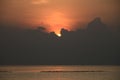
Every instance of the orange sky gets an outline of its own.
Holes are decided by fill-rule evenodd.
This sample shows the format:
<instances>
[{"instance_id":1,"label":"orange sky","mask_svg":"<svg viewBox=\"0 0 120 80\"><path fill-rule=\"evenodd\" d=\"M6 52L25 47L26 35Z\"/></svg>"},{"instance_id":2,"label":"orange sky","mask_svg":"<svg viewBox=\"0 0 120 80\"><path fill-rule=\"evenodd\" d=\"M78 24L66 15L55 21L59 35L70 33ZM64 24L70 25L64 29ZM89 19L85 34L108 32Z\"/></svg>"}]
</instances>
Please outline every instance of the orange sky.
<instances>
[{"instance_id":1,"label":"orange sky","mask_svg":"<svg viewBox=\"0 0 120 80\"><path fill-rule=\"evenodd\" d=\"M120 0L0 0L0 22L3 22L9 24L17 24L26 25L30 27L34 27L34 28L40 25L44 25L46 29L50 32L51 31L55 31L53 32L59 33L60 29L63 28L70 30L72 29L76 29L75 25L79 24L80 26L78 27L82 27L83 26L92 20L96 17L101 17L104 22L109 25L119 25L119 16L118 18L119 12L119 5L118 1Z\"/></svg>"}]
</instances>

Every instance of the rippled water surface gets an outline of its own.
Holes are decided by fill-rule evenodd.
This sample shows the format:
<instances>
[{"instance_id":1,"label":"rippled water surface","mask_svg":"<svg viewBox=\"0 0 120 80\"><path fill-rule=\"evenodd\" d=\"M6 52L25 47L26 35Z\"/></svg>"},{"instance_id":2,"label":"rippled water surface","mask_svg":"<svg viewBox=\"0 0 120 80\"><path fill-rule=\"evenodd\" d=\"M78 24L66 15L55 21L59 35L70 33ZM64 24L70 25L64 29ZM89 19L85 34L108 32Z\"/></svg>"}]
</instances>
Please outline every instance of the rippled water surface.
<instances>
[{"instance_id":1,"label":"rippled water surface","mask_svg":"<svg viewBox=\"0 0 120 80\"><path fill-rule=\"evenodd\" d=\"M120 80L120 66L1 66L0 69L0 80Z\"/></svg>"}]
</instances>

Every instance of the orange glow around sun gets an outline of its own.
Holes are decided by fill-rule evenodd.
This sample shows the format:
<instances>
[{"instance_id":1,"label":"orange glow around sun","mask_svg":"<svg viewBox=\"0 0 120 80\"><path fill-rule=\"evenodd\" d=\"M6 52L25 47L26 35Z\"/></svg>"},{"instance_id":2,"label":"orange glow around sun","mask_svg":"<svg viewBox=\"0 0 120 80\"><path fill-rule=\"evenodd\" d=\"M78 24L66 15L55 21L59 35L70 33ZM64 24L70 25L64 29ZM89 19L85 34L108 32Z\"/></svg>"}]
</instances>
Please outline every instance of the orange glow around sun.
<instances>
[{"instance_id":1,"label":"orange glow around sun","mask_svg":"<svg viewBox=\"0 0 120 80\"><path fill-rule=\"evenodd\" d=\"M69 30L70 30L70 25L69 27L70 23L71 22L67 19L69 18L66 18L65 14L60 12L51 12L53 13L49 14L50 15L46 17L44 23L47 24L47 27L46 27L49 33L50 32L55 32L55 34L59 37L63 36L60 34L62 33L60 33L62 28Z\"/></svg>"}]
</instances>

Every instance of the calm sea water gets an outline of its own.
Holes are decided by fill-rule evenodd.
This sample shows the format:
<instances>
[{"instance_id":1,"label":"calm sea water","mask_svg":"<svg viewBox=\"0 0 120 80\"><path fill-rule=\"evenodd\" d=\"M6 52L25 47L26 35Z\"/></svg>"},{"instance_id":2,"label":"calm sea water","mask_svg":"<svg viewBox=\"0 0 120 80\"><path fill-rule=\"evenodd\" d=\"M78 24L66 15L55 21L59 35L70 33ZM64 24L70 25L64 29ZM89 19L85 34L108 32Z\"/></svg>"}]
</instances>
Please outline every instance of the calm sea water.
<instances>
[{"instance_id":1,"label":"calm sea water","mask_svg":"<svg viewBox=\"0 0 120 80\"><path fill-rule=\"evenodd\" d=\"M120 80L120 66L0 66L0 80Z\"/></svg>"}]
</instances>

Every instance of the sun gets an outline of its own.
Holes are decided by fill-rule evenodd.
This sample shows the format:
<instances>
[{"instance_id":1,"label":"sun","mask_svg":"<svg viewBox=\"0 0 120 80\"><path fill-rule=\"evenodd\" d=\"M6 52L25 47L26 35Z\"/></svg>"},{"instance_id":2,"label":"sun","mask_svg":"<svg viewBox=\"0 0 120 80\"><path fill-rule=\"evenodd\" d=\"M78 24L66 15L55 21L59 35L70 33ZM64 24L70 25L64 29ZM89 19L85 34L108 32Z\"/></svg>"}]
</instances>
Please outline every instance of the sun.
<instances>
[{"instance_id":1,"label":"sun","mask_svg":"<svg viewBox=\"0 0 120 80\"><path fill-rule=\"evenodd\" d=\"M59 37L63 36L60 34L59 34L55 34Z\"/></svg>"},{"instance_id":2,"label":"sun","mask_svg":"<svg viewBox=\"0 0 120 80\"><path fill-rule=\"evenodd\" d=\"M54 11L50 13L48 17L47 15L45 18L45 21L44 22L49 25L49 31L51 32L55 32L55 34L59 37L63 36L61 34L61 30L62 28L66 28L67 24L68 26L68 22L67 18L66 18L64 13L58 11Z\"/></svg>"}]
</instances>

